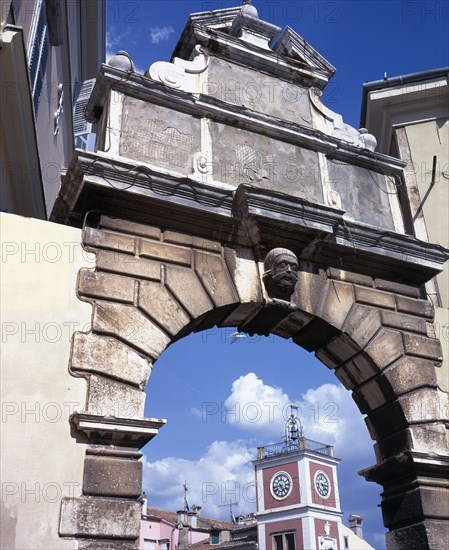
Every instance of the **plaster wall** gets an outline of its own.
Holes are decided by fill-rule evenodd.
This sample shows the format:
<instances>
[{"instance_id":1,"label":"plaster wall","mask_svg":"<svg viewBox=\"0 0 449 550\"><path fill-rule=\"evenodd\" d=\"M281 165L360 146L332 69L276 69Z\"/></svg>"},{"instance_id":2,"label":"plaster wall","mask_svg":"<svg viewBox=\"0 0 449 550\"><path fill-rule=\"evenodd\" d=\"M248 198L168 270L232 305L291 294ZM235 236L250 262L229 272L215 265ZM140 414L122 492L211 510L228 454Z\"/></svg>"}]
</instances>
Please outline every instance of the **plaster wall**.
<instances>
[{"instance_id":1,"label":"plaster wall","mask_svg":"<svg viewBox=\"0 0 449 550\"><path fill-rule=\"evenodd\" d=\"M449 120L445 118L410 125L406 127L406 132L412 157L413 169L416 174L416 179L421 199L422 210L424 217L429 241L449 248L449 217L447 213L449 202L449 187L448 183L449 171ZM441 301L444 308L449 308L449 269L446 264L445 270L437 277ZM435 183L431 187L433 156L437 156L437 164L435 174ZM441 208L446 205L445 211Z\"/></svg>"},{"instance_id":2,"label":"plaster wall","mask_svg":"<svg viewBox=\"0 0 449 550\"><path fill-rule=\"evenodd\" d=\"M422 212L429 241L449 248L449 218L448 214L449 196L448 174L449 166L449 121L447 117L406 126L406 133L421 201ZM441 307L435 307L435 325L436 335L441 341L444 360L442 367L437 370L438 379L442 387L447 391L449 387L449 267L447 263L444 270L436 277L437 281ZM437 163L435 173L435 183L431 185L432 179L433 157L437 156Z\"/></svg>"},{"instance_id":3,"label":"plaster wall","mask_svg":"<svg viewBox=\"0 0 449 550\"><path fill-rule=\"evenodd\" d=\"M91 306L77 299L75 290L78 270L84 266L93 266L92 256L81 249L79 230L42 221L2 213L0 218L2 239L1 286L2 332L1 381L2 415L1 438L2 457L1 462L2 493L1 532L1 549L77 549L77 541L59 539L58 530L61 496L77 496L81 493L85 445L71 436L69 416L72 411L83 409L86 397L86 383L84 379L71 376L68 370L72 332L90 327Z\"/></svg>"}]
</instances>

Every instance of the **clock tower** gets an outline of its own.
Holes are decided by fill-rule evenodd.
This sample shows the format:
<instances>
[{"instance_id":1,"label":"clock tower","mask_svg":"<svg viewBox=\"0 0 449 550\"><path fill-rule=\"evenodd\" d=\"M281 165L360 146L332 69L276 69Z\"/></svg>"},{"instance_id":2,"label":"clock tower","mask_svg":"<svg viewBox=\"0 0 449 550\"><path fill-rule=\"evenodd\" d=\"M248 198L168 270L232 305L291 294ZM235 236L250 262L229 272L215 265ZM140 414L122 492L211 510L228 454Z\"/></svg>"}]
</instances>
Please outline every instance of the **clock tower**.
<instances>
[{"instance_id":1,"label":"clock tower","mask_svg":"<svg viewBox=\"0 0 449 550\"><path fill-rule=\"evenodd\" d=\"M268 550L343 550L341 522L342 513L340 508L337 473L337 466L340 460L334 456L332 446L310 440L303 436L301 424L295 413L296 408L292 406L292 412L286 423L286 434L283 442L258 448L258 458L254 461L257 492L257 511L259 547Z\"/></svg>"}]
</instances>

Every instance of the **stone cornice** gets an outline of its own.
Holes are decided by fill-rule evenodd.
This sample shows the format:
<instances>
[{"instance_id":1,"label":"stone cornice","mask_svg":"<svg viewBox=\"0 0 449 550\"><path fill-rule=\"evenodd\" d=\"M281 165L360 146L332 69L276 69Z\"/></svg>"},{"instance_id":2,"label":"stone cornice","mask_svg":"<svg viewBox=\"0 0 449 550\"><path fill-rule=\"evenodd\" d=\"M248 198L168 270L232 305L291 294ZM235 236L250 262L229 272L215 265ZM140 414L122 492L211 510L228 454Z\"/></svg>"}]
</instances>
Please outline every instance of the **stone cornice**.
<instances>
[{"instance_id":1,"label":"stone cornice","mask_svg":"<svg viewBox=\"0 0 449 550\"><path fill-rule=\"evenodd\" d=\"M354 146L330 136L318 130L275 118L240 106L235 106L210 96L199 94L191 94L170 88L136 73L129 73L103 64L86 110L86 118L92 122L98 121L109 95L108 91L112 89L136 98L197 116L208 118L227 125L232 119L232 125L276 139L319 151L331 157L390 175L401 177L406 163L398 159Z\"/></svg>"},{"instance_id":2,"label":"stone cornice","mask_svg":"<svg viewBox=\"0 0 449 550\"><path fill-rule=\"evenodd\" d=\"M94 415L86 413L74 413L70 419L72 423L77 429L85 434L91 443L113 445L142 448L145 444L158 434L159 429L165 425L166 421L162 419L145 418L139 419L109 417L105 416Z\"/></svg>"},{"instance_id":3,"label":"stone cornice","mask_svg":"<svg viewBox=\"0 0 449 550\"><path fill-rule=\"evenodd\" d=\"M387 484L393 480L402 479L406 476L434 476L439 477L443 480L447 480L447 473L449 465L449 457L432 453L425 453L414 451L408 451L387 460L380 464L362 470L358 473L367 480L376 482L380 484ZM443 485L447 484L443 481Z\"/></svg>"},{"instance_id":4,"label":"stone cornice","mask_svg":"<svg viewBox=\"0 0 449 550\"><path fill-rule=\"evenodd\" d=\"M98 210L102 213L145 223L149 220L164 227L236 244L266 248L275 247L281 238L300 254L302 258L328 266L341 267L363 273L368 269L374 276L422 284L441 270L449 255L449 251L441 246L420 241L412 237L345 220L343 211L277 192L241 185L238 189L199 182L186 176L164 173L153 166L136 163L127 159L78 151L70 166L52 215L52 220L80 226L87 211Z\"/></svg>"}]
</instances>

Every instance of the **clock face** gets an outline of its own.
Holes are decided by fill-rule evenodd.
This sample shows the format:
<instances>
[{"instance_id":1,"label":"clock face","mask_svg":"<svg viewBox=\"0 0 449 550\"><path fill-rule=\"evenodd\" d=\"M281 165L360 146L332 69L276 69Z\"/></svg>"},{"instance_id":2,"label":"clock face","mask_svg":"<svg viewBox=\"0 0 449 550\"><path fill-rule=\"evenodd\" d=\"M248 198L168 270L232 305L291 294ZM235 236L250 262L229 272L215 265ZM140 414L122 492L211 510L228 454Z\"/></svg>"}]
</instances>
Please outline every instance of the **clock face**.
<instances>
[{"instance_id":1,"label":"clock face","mask_svg":"<svg viewBox=\"0 0 449 550\"><path fill-rule=\"evenodd\" d=\"M329 479L325 473L321 471L317 471L315 475L314 482L315 488L318 493L320 497L325 499L330 496L330 483Z\"/></svg>"},{"instance_id":2,"label":"clock face","mask_svg":"<svg viewBox=\"0 0 449 550\"><path fill-rule=\"evenodd\" d=\"M292 477L286 472L282 471L275 474L271 480L270 485L270 490L272 495L275 499L280 500L287 498L290 494L292 490Z\"/></svg>"}]
</instances>

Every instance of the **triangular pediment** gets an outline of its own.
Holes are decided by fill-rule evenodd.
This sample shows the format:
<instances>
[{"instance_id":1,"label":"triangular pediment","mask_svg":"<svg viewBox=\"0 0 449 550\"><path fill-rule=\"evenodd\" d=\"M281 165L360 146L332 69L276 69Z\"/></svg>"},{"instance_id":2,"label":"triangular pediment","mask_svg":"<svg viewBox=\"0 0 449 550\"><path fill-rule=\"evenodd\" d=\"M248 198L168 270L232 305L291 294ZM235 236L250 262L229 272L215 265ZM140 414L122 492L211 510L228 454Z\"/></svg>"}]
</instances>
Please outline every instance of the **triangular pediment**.
<instances>
[{"instance_id":1,"label":"triangular pediment","mask_svg":"<svg viewBox=\"0 0 449 550\"><path fill-rule=\"evenodd\" d=\"M288 57L303 63L311 69L315 71L319 71L329 79L332 77L336 69L303 38L288 26L282 32L272 50L280 55Z\"/></svg>"}]
</instances>

